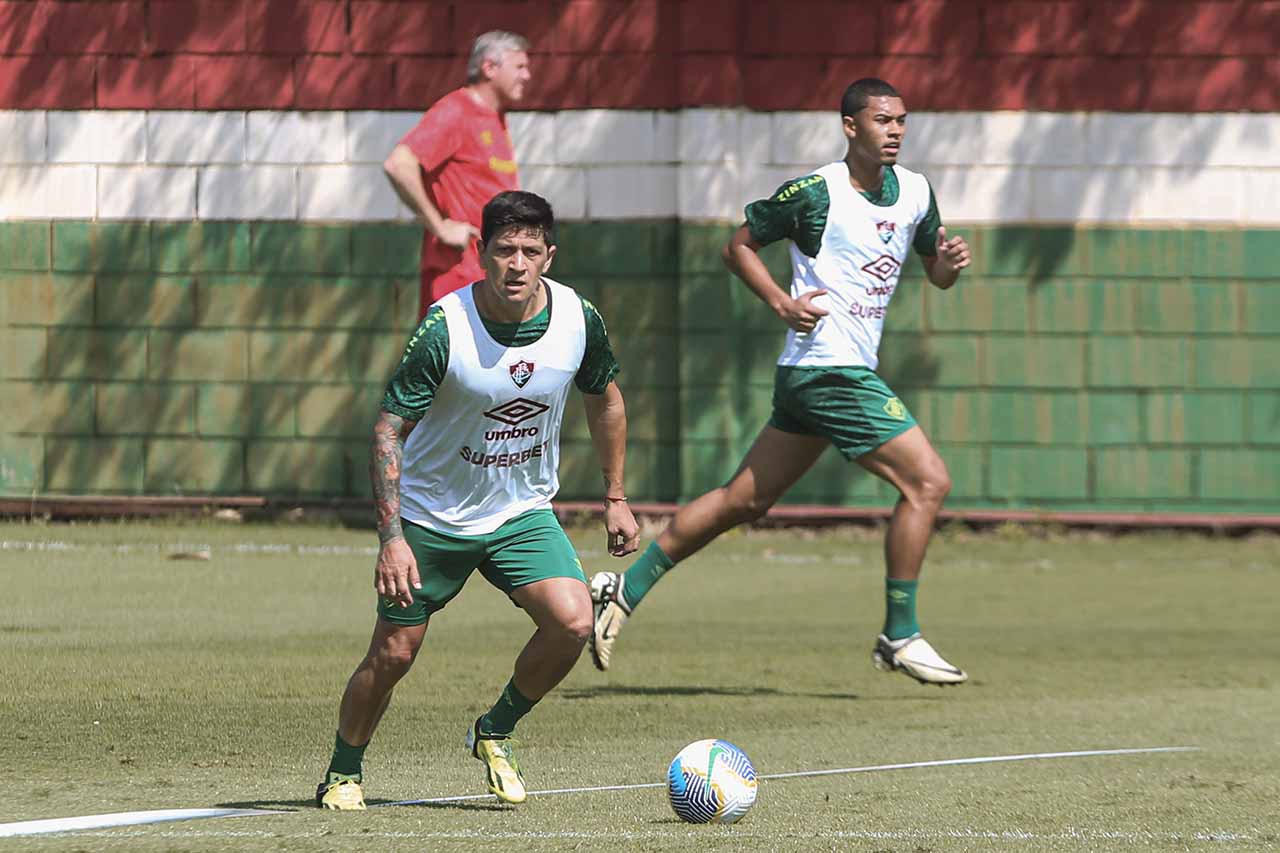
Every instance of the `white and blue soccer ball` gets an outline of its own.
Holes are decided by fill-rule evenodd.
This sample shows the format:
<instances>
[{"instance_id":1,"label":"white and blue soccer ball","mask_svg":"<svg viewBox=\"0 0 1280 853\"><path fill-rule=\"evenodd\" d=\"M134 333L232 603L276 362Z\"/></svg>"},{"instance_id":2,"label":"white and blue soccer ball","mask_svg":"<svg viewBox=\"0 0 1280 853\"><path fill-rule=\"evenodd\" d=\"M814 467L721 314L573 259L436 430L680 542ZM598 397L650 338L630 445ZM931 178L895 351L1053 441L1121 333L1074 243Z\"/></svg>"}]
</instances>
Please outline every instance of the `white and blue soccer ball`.
<instances>
[{"instance_id":1,"label":"white and blue soccer ball","mask_svg":"<svg viewBox=\"0 0 1280 853\"><path fill-rule=\"evenodd\" d=\"M669 800L677 816L688 823L734 823L743 817L755 802L757 794L757 777L752 763L742 750L725 740L708 739L694 742L683 748L670 764L667 785Z\"/></svg>"}]
</instances>

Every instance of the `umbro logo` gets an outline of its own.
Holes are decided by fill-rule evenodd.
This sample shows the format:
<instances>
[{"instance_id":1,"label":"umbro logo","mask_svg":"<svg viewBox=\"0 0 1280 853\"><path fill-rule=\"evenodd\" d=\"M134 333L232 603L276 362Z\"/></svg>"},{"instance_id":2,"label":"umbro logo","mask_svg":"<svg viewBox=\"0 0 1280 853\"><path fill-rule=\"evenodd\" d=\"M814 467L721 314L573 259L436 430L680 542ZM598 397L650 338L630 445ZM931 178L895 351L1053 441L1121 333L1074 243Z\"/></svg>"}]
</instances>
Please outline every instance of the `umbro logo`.
<instances>
[{"instance_id":1,"label":"umbro logo","mask_svg":"<svg viewBox=\"0 0 1280 853\"><path fill-rule=\"evenodd\" d=\"M522 398L516 398L483 413L485 417L493 419L508 425L513 426L540 415L549 410L549 406L539 402Z\"/></svg>"}]
</instances>

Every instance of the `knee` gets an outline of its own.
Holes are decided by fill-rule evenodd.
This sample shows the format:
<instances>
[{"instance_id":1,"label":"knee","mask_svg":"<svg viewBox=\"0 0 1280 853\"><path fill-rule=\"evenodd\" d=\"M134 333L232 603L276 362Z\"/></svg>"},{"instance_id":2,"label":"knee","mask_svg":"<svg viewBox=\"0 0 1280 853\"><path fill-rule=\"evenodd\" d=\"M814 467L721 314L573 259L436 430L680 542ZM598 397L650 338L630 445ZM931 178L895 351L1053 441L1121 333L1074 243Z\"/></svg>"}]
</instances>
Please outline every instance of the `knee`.
<instances>
[{"instance_id":1,"label":"knee","mask_svg":"<svg viewBox=\"0 0 1280 853\"><path fill-rule=\"evenodd\" d=\"M733 526L756 521L765 515L774 503L773 499L754 494L748 495L734 495L730 493L728 503L728 507Z\"/></svg>"},{"instance_id":2,"label":"knee","mask_svg":"<svg viewBox=\"0 0 1280 853\"><path fill-rule=\"evenodd\" d=\"M575 612L571 618L562 623L560 633L565 644L580 650L586 643L592 634L593 626L593 611L588 608L583 611Z\"/></svg>"},{"instance_id":3,"label":"knee","mask_svg":"<svg viewBox=\"0 0 1280 853\"><path fill-rule=\"evenodd\" d=\"M397 680L407 673L415 660L418 647L403 643L386 643L373 650L367 659L367 665L381 677Z\"/></svg>"},{"instance_id":4,"label":"knee","mask_svg":"<svg viewBox=\"0 0 1280 853\"><path fill-rule=\"evenodd\" d=\"M935 507L940 507L952 488L952 481L944 465L938 465L923 476L915 485L915 500L923 504Z\"/></svg>"}]
</instances>

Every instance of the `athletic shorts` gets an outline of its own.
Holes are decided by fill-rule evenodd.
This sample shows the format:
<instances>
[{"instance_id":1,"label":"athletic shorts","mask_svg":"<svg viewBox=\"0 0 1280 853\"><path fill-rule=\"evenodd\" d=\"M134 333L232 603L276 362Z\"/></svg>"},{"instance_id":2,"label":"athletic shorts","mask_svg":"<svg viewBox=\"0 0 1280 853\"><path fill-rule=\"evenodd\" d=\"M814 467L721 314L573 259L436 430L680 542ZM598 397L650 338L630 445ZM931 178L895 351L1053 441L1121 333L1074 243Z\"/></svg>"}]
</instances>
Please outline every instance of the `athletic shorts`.
<instances>
[{"instance_id":1,"label":"athletic shorts","mask_svg":"<svg viewBox=\"0 0 1280 853\"><path fill-rule=\"evenodd\" d=\"M916 425L916 421L899 398L875 372L865 367L811 367L777 366L769 425L784 432L820 436L830 441L846 458L851 460L877 448Z\"/></svg>"},{"instance_id":2,"label":"athletic shorts","mask_svg":"<svg viewBox=\"0 0 1280 853\"><path fill-rule=\"evenodd\" d=\"M522 586L549 578L565 577L587 582L574 548L550 508L524 513L508 521L492 533L479 536L458 536L435 531L408 521L402 522L406 539L415 556L422 587L413 591L414 604L406 608L380 597L376 608L380 617L398 625L420 625L457 595L473 571L477 569L494 586L509 595Z\"/></svg>"}]
</instances>

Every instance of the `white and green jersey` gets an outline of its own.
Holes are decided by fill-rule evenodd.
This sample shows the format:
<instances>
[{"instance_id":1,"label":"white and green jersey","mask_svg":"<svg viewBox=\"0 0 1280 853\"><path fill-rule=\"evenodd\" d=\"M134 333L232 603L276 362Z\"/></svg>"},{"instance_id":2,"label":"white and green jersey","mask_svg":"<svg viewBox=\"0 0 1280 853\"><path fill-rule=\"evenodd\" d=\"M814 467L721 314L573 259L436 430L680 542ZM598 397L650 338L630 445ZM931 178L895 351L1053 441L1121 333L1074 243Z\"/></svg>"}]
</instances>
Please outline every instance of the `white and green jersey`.
<instances>
[{"instance_id":1,"label":"white and green jersey","mask_svg":"<svg viewBox=\"0 0 1280 853\"><path fill-rule=\"evenodd\" d=\"M601 321L594 307L570 288L546 278L548 308L525 324L498 324L481 318L469 286L435 302L412 339L381 404L385 410L418 422L405 442L400 484L402 518L446 534L470 536L488 534L521 513L549 506L559 487L557 468L562 417L571 382L587 393L602 393L618 371Z\"/></svg>"},{"instance_id":2,"label":"white and green jersey","mask_svg":"<svg viewBox=\"0 0 1280 853\"><path fill-rule=\"evenodd\" d=\"M911 247L923 255L934 255L940 219L930 185L924 176L897 165L885 170L883 183L876 193L861 193L851 185L847 164L840 160L783 185L768 199L753 202L746 207L746 222L754 240L762 245L789 238L793 277L790 290L794 299L819 288L829 292L813 303L829 312L808 335L789 330L778 364L789 366L864 366L874 370L886 312Z\"/></svg>"}]
</instances>

